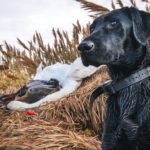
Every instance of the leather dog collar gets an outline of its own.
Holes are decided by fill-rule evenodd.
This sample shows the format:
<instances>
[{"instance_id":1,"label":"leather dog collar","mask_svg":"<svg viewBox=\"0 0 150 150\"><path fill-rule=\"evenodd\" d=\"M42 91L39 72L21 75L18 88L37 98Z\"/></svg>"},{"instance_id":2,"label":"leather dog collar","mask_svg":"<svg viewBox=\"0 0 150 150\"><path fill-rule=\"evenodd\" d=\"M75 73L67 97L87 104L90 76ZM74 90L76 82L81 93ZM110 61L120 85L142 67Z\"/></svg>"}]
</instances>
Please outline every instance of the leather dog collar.
<instances>
[{"instance_id":1,"label":"leather dog collar","mask_svg":"<svg viewBox=\"0 0 150 150\"><path fill-rule=\"evenodd\" d=\"M132 85L137 83L149 77L150 77L150 67L148 67L146 68L141 70L119 81L114 82L111 80L106 81L104 84L95 89L92 93L90 97L90 107L92 107L94 100L100 95L104 93L107 93L109 95L115 94L117 92Z\"/></svg>"}]
</instances>

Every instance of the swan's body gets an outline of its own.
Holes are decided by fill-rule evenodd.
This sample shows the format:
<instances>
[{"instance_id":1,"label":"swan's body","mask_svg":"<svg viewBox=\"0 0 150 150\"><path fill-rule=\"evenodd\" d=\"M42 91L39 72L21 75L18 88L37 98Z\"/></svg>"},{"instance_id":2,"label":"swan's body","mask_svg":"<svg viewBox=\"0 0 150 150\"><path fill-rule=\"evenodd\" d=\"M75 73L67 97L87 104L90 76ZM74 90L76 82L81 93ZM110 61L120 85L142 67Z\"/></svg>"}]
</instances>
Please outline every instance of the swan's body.
<instances>
[{"instance_id":1,"label":"swan's body","mask_svg":"<svg viewBox=\"0 0 150 150\"><path fill-rule=\"evenodd\" d=\"M18 110L20 111L26 109L37 107L47 102L54 101L55 101L71 93L77 89L81 84L82 83L82 79L87 77L91 75L99 69L100 68L92 67L94 66L85 67L82 63L81 58L77 58L72 64L65 64L57 63L53 65L46 67L42 70L41 64L37 69L37 71L34 77L33 76L33 80L43 80L48 81L51 79L55 79L59 81L59 83L62 87L60 90L54 93L50 94L45 97L34 103L30 104L24 102L18 101L10 101L12 102L8 103L7 108L8 108L12 110Z\"/></svg>"}]
</instances>

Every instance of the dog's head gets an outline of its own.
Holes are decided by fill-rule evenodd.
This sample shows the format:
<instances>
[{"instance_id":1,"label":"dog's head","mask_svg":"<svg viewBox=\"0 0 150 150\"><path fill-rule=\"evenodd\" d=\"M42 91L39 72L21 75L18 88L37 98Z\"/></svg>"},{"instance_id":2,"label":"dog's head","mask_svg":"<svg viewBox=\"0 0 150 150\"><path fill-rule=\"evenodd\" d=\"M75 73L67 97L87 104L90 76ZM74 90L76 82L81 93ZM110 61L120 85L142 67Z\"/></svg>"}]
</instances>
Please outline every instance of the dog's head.
<instances>
[{"instance_id":1,"label":"dog's head","mask_svg":"<svg viewBox=\"0 0 150 150\"><path fill-rule=\"evenodd\" d=\"M90 35L86 38L80 43L78 48L81 52L81 57L84 65L88 66L89 65L99 66L100 65L105 64L107 65L113 63L120 63L128 65L130 65L131 61L131 59L133 64L135 58L135 64L137 60L138 62L138 57L142 56L144 52L142 52L137 48L141 47L145 47L147 40L147 39L150 34L150 14L143 11L140 11L135 8L131 7L132 8L125 7L123 8L112 11L97 18L93 23L90 28Z\"/></svg>"}]
</instances>

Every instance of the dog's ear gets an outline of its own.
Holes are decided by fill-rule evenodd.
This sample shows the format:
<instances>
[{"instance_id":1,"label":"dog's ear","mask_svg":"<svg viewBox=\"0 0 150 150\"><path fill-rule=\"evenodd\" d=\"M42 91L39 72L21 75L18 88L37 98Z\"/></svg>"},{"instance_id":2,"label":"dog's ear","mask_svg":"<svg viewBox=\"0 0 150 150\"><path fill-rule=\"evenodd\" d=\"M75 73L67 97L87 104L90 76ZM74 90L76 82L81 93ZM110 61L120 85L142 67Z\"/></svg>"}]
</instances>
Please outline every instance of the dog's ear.
<instances>
[{"instance_id":1,"label":"dog's ear","mask_svg":"<svg viewBox=\"0 0 150 150\"><path fill-rule=\"evenodd\" d=\"M147 39L150 34L150 14L143 11L139 11L138 9L131 7L130 9L131 19L132 17L133 28L133 32L136 39L140 44L145 45L146 45L146 43Z\"/></svg>"}]
</instances>

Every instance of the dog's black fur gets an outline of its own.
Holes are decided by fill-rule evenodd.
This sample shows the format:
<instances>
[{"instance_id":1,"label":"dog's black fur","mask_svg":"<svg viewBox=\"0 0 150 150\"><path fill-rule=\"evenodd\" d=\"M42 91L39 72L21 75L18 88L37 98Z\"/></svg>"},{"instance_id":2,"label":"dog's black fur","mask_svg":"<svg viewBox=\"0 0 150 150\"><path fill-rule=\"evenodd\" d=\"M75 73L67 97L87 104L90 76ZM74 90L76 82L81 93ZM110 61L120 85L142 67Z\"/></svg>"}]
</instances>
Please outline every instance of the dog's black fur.
<instances>
[{"instance_id":1,"label":"dog's black fur","mask_svg":"<svg viewBox=\"0 0 150 150\"><path fill-rule=\"evenodd\" d=\"M96 19L91 26L90 35L85 39L81 43L78 48L81 52L81 57L83 62L85 66L91 65L98 66L104 64L108 66L110 76L114 82L120 80L137 71L146 67L150 66L150 51L147 40L150 35L150 14L143 11L140 11L135 8L124 7L120 9L115 10L101 16ZM110 96L107 101L107 108L105 125L105 129L103 134L102 143L103 150L150 150L150 77L140 82L122 90L117 93Z\"/></svg>"}]
</instances>

